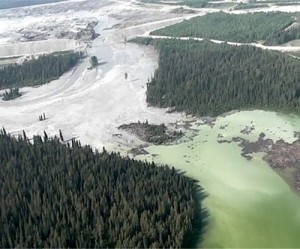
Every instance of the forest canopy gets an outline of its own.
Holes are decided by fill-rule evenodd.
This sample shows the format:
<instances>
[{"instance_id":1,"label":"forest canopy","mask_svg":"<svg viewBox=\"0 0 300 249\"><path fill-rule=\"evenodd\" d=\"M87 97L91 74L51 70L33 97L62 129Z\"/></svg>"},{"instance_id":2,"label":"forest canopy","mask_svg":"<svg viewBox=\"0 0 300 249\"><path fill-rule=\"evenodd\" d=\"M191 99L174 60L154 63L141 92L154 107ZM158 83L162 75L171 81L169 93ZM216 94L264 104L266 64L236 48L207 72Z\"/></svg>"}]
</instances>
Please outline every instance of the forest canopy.
<instances>
[{"instance_id":1,"label":"forest canopy","mask_svg":"<svg viewBox=\"0 0 300 249\"><path fill-rule=\"evenodd\" d=\"M73 140L68 143L62 144L58 138L49 138L45 132L44 137L36 136L30 142L24 131L23 137L14 138L2 130L0 134L0 207L0 248L7 248L17 247L24 248L114 248L176 248L192 246L190 239L195 235L198 239L204 225L203 215L204 211L199 200L204 196L196 181L178 173L175 169L164 166L159 167L154 164L121 157L115 153L93 151L90 146L81 146L80 142Z\"/></svg>"},{"instance_id":2,"label":"forest canopy","mask_svg":"<svg viewBox=\"0 0 300 249\"><path fill-rule=\"evenodd\" d=\"M11 64L4 67L0 68L0 89L7 88L27 86L32 86L44 84L56 79L57 79L64 73L76 65L77 62L82 58L83 54L82 52L75 52L69 51L67 52L62 52L39 56L38 58L26 61L21 64Z\"/></svg>"},{"instance_id":3,"label":"forest canopy","mask_svg":"<svg viewBox=\"0 0 300 249\"><path fill-rule=\"evenodd\" d=\"M278 110L298 113L300 106L300 73L299 69L300 61L282 53L259 49L253 46L234 46L226 44L216 44L209 41L200 42L191 40L187 41L180 40L139 38L134 41L147 45L153 45L159 50L159 66L147 88L147 101L154 106L165 107L175 107L177 111L184 111L196 115L204 116L208 115L215 116L232 110L249 109L265 109Z\"/></svg>"},{"instance_id":4,"label":"forest canopy","mask_svg":"<svg viewBox=\"0 0 300 249\"><path fill-rule=\"evenodd\" d=\"M223 3L217 0L178 0L172 1L154 0L140 0L141 2L146 3L156 3L168 5L178 5L187 6L195 8L198 8L211 7L215 5L211 3L217 2L218 6L219 4L223 5ZM228 5L228 3L226 2L224 3Z\"/></svg>"},{"instance_id":5,"label":"forest canopy","mask_svg":"<svg viewBox=\"0 0 300 249\"><path fill-rule=\"evenodd\" d=\"M285 43L300 38L300 27L296 25L288 29L287 28L298 20L298 14L293 14L281 12L270 12L266 13L262 12L242 14L230 14L222 12L212 13L202 16L193 18L189 20L173 25L151 32L152 35L156 35L180 37L195 37L228 41L245 43L254 42L262 42L266 45L276 45Z\"/></svg>"}]
</instances>

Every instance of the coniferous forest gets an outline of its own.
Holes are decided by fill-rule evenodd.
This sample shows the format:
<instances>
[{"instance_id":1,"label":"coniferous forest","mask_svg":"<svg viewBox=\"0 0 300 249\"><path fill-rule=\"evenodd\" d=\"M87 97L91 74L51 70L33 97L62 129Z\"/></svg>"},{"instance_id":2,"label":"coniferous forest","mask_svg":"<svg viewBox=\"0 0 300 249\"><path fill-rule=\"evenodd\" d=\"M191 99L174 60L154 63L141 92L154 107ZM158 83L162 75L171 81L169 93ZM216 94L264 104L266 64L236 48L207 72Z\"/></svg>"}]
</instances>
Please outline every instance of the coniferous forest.
<instances>
[{"instance_id":1,"label":"coniferous forest","mask_svg":"<svg viewBox=\"0 0 300 249\"><path fill-rule=\"evenodd\" d=\"M217 1L216 2L219 0L184 0L172 1L154 0L141 0L141 2L146 3L156 3L170 5L178 5L187 6L195 8L200 8L209 7L213 6L211 4L211 2Z\"/></svg>"},{"instance_id":2,"label":"coniferous forest","mask_svg":"<svg viewBox=\"0 0 300 249\"><path fill-rule=\"evenodd\" d=\"M76 65L76 64L83 55L82 52L64 52L62 53L54 53L40 56L36 59L29 60L21 64L14 64L8 65L0 69L0 89L7 88L27 86L32 86L44 84L59 78L60 76L71 68Z\"/></svg>"},{"instance_id":3,"label":"coniferous forest","mask_svg":"<svg viewBox=\"0 0 300 249\"><path fill-rule=\"evenodd\" d=\"M202 42L190 40L186 41L179 40L139 38L134 41L144 44L152 44L159 50L159 66L147 88L147 101L154 106L165 107L174 107L179 111L185 111L192 114L201 116L210 115L215 116L232 110L249 109L266 109L299 112L300 104L300 73L299 69L300 61L282 53L264 50L251 46L235 46L224 44L217 44L207 41Z\"/></svg>"},{"instance_id":4,"label":"coniferous forest","mask_svg":"<svg viewBox=\"0 0 300 249\"><path fill-rule=\"evenodd\" d=\"M3 98L1 98L5 101L7 101L20 97L22 95L19 91L19 88L10 88L9 91L5 91L3 95Z\"/></svg>"},{"instance_id":5,"label":"coniferous forest","mask_svg":"<svg viewBox=\"0 0 300 249\"><path fill-rule=\"evenodd\" d=\"M249 43L252 42L262 42L266 45L276 45L285 43L300 38L300 29L297 25L293 27L289 28L288 27L299 19L299 15L293 13L293 14L281 12L274 12L266 13L262 12L242 14L230 14L221 12L204 15L176 24L151 32L152 35L158 35L180 37L196 37L221 40L233 42Z\"/></svg>"},{"instance_id":6,"label":"coniferous forest","mask_svg":"<svg viewBox=\"0 0 300 249\"><path fill-rule=\"evenodd\" d=\"M189 242L192 236L198 237L200 232L204 225L200 200L204 195L195 181L166 166L160 167L153 164L120 157L117 153L95 152L88 146L81 146L80 142L73 140L69 143L62 144L58 138L49 138L45 132L44 137L36 136L30 142L25 133L17 138L9 136L4 129L0 133L0 207L0 247L5 248L11 247L31 248L35 247L42 248L46 247L59 248L75 247L86 248L105 248L109 247L130 248L175 248L193 246Z\"/></svg>"}]
</instances>

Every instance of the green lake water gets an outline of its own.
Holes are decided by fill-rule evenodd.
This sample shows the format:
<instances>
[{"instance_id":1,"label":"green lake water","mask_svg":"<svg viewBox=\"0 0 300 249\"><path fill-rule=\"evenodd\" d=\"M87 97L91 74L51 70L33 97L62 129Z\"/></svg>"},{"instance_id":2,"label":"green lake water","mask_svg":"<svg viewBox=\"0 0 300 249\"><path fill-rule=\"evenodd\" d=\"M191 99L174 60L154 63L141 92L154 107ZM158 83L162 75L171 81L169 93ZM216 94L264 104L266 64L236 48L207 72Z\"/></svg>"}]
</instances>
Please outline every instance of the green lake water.
<instances>
[{"instance_id":1,"label":"green lake water","mask_svg":"<svg viewBox=\"0 0 300 249\"><path fill-rule=\"evenodd\" d=\"M188 176L198 180L208 195L204 203L210 214L209 223L201 247L220 248L300 248L300 199L290 188L287 183L262 160L262 154L257 154L249 161L240 155L241 150L237 143L217 143L219 133L225 140L236 136L244 137L255 142L261 132L265 133L267 138L278 139L282 138L286 141L293 142L294 138L294 131L300 130L300 117L285 115L277 115L276 113L260 111L248 111L233 114L226 117L218 118L213 128L207 125L194 126L195 131L191 131L185 138L186 141L175 145L149 147L147 150L151 155L139 157L141 159L153 160L160 164L169 164L180 170L185 171ZM240 131L248 125L256 128L249 135L241 134Z\"/></svg>"}]
</instances>

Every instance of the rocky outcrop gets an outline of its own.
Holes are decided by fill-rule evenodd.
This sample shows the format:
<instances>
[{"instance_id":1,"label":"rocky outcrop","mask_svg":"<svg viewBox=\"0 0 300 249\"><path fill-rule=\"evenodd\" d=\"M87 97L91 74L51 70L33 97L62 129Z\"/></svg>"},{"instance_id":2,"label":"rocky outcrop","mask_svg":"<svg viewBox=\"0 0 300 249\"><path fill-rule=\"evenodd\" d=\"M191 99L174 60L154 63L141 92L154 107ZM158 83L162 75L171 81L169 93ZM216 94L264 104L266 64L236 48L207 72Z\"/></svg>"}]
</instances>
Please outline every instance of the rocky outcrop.
<instances>
[{"instance_id":1,"label":"rocky outcrop","mask_svg":"<svg viewBox=\"0 0 300 249\"><path fill-rule=\"evenodd\" d=\"M100 35L96 34L94 29L90 29L86 28L88 29L82 29L77 32L71 31L63 31L56 34L56 38L61 39L65 38L70 39L78 40L83 41L88 41L93 40Z\"/></svg>"},{"instance_id":2,"label":"rocky outcrop","mask_svg":"<svg viewBox=\"0 0 300 249\"><path fill-rule=\"evenodd\" d=\"M27 32L26 31L23 35L23 39L26 41L33 41L46 40L49 36L48 34L44 33L37 32L31 31Z\"/></svg>"},{"instance_id":3,"label":"rocky outcrop","mask_svg":"<svg viewBox=\"0 0 300 249\"><path fill-rule=\"evenodd\" d=\"M94 29L97 25L99 23L95 21L93 22L88 23L86 28L77 28L77 30L75 31L61 31L56 34L56 38L62 39L63 38L78 40L83 41L88 41L93 40L100 35L98 33L97 35Z\"/></svg>"},{"instance_id":4,"label":"rocky outcrop","mask_svg":"<svg viewBox=\"0 0 300 249\"><path fill-rule=\"evenodd\" d=\"M92 21L85 23L78 21L79 22L73 26L72 29L67 29L55 24L55 25L47 27L40 27L36 28L32 27L27 30L21 29L18 31L21 35L20 41L37 41L49 39L54 37L60 39L70 39L82 41L90 41L94 39L99 36L94 29L98 23L97 21Z\"/></svg>"}]
</instances>

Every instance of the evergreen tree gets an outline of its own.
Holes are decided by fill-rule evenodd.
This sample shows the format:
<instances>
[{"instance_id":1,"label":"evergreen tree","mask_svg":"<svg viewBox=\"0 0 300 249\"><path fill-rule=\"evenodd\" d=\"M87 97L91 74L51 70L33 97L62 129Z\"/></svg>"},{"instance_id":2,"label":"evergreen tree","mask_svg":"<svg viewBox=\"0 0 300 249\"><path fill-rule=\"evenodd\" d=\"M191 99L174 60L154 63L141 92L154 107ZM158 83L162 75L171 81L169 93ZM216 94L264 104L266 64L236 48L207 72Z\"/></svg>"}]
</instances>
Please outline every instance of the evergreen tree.
<instances>
[{"instance_id":1,"label":"evergreen tree","mask_svg":"<svg viewBox=\"0 0 300 249\"><path fill-rule=\"evenodd\" d=\"M267 109L298 113L300 106L299 83L300 79L299 60L283 53L260 49L252 46L235 46L224 44L217 44L207 41L200 42L191 40L187 41L159 39L136 39L137 42L154 45L159 51L159 66L147 88L147 101L154 106L165 107L173 107L178 111L184 111L196 115L204 116L208 115L215 116L232 110L251 109Z\"/></svg>"},{"instance_id":2,"label":"evergreen tree","mask_svg":"<svg viewBox=\"0 0 300 249\"><path fill-rule=\"evenodd\" d=\"M0 133L0 233L0 247L50 248L111 248L115 247L124 248L142 247L153 248L176 248L192 246L186 243L192 233L197 232L199 238L203 224L202 220L206 217L196 217L203 212L200 199L204 197L202 191L195 181L166 166L159 167L154 164L121 157L115 153L93 151L90 146L81 146L78 141L72 140L72 147L60 143L59 138L50 138L44 132L44 139L38 136L34 137L31 143L27 141L25 133L17 138L9 136L4 129ZM199 200L198 194L202 196Z\"/></svg>"},{"instance_id":3,"label":"evergreen tree","mask_svg":"<svg viewBox=\"0 0 300 249\"><path fill-rule=\"evenodd\" d=\"M90 61L91 67L95 67L98 66L98 60L96 56L91 56Z\"/></svg>"},{"instance_id":4,"label":"evergreen tree","mask_svg":"<svg viewBox=\"0 0 300 249\"><path fill-rule=\"evenodd\" d=\"M252 42L262 42L266 45L274 45L286 43L286 42L300 38L300 29L298 25L288 29L296 20L299 20L299 15L281 12L267 12L269 13L262 12L242 14L232 14L221 12L216 13L210 13L203 16L196 17L186 21L176 24L151 32L150 34L155 35L182 37L198 37L208 39L214 39L233 42L249 43Z\"/></svg>"},{"instance_id":5,"label":"evergreen tree","mask_svg":"<svg viewBox=\"0 0 300 249\"><path fill-rule=\"evenodd\" d=\"M27 86L32 86L44 84L59 78L65 72L76 65L76 64L83 55L81 52L63 52L59 53L51 53L53 54L39 56L37 59L33 59L25 62L20 65L18 64L12 64L4 67L0 69L0 89L16 87L15 89L18 89L18 87Z\"/></svg>"}]
</instances>

